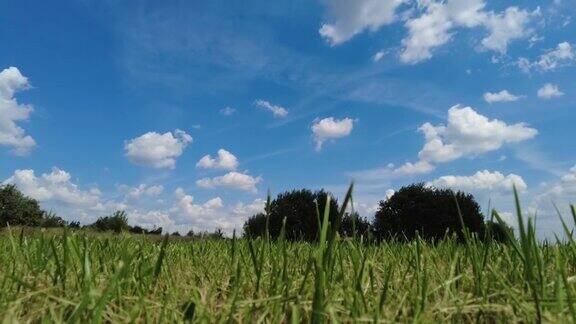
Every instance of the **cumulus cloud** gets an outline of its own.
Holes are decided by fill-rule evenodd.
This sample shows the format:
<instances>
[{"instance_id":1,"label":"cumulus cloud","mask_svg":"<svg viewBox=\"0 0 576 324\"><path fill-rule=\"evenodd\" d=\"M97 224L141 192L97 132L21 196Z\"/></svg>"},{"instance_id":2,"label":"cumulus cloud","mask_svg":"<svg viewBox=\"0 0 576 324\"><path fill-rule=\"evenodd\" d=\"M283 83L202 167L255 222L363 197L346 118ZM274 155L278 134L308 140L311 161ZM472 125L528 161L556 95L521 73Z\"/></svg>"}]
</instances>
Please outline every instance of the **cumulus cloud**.
<instances>
[{"instance_id":1,"label":"cumulus cloud","mask_svg":"<svg viewBox=\"0 0 576 324\"><path fill-rule=\"evenodd\" d=\"M188 144L192 142L192 137L183 131L178 130L162 134L155 132L149 132L136 138L130 140L125 143L125 156L133 163L139 165L148 166L156 168L174 168L176 164L176 159L181 155Z\"/></svg>"},{"instance_id":2,"label":"cumulus cloud","mask_svg":"<svg viewBox=\"0 0 576 324\"><path fill-rule=\"evenodd\" d=\"M205 188L209 188L222 187L235 189L254 192L258 192L257 191L256 185L261 181L261 177L253 177L247 174L232 171L222 176L218 176L213 178L204 178L195 182L200 187Z\"/></svg>"},{"instance_id":3,"label":"cumulus cloud","mask_svg":"<svg viewBox=\"0 0 576 324\"><path fill-rule=\"evenodd\" d=\"M171 219L177 224L199 224L197 223L204 224L210 222L210 217L214 215L215 212L223 207L223 202L220 197L216 197L207 201L202 204L194 204L194 198L190 195L186 194L182 188L177 188L175 191L176 202L170 211L173 216Z\"/></svg>"},{"instance_id":4,"label":"cumulus cloud","mask_svg":"<svg viewBox=\"0 0 576 324\"><path fill-rule=\"evenodd\" d=\"M538 97L545 100L563 96L564 94L559 88L558 86L550 83L547 83L539 89L538 88L537 95Z\"/></svg>"},{"instance_id":5,"label":"cumulus cloud","mask_svg":"<svg viewBox=\"0 0 576 324\"><path fill-rule=\"evenodd\" d=\"M67 172L58 168L54 168L50 173L45 173L40 176L36 176L34 170L28 169L20 170L16 170L11 177L4 181L5 184L15 184L24 194L33 198L41 202L52 201L74 206L95 207L100 201L100 192L98 189L84 190L79 189L78 186L71 181L71 175Z\"/></svg>"},{"instance_id":6,"label":"cumulus cloud","mask_svg":"<svg viewBox=\"0 0 576 324\"><path fill-rule=\"evenodd\" d=\"M521 70L527 73L534 69L536 69L543 72L555 70L560 67L567 66L576 63L576 53L572 45L568 42L561 42L554 48L541 55L537 61L531 62L529 59L522 57L516 63Z\"/></svg>"},{"instance_id":7,"label":"cumulus cloud","mask_svg":"<svg viewBox=\"0 0 576 324\"><path fill-rule=\"evenodd\" d=\"M210 155L206 155L200 159L196 165L196 167L201 168L210 169L214 169L235 170L239 163L237 158L233 154L228 151L224 149L220 149L217 153L218 155L215 159Z\"/></svg>"},{"instance_id":8,"label":"cumulus cloud","mask_svg":"<svg viewBox=\"0 0 576 324\"><path fill-rule=\"evenodd\" d=\"M157 197L163 193L164 189L163 185L154 185L150 186L145 184L141 184L136 187L129 187L126 194L126 198L132 200L136 200L142 197L148 197L150 198Z\"/></svg>"},{"instance_id":9,"label":"cumulus cloud","mask_svg":"<svg viewBox=\"0 0 576 324\"><path fill-rule=\"evenodd\" d=\"M229 116L233 115L236 111L237 110L231 107L226 107L224 108L219 110L220 115Z\"/></svg>"},{"instance_id":10,"label":"cumulus cloud","mask_svg":"<svg viewBox=\"0 0 576 324\"><path fill-rule=\"evenodd\" d=\"M509 125L497 119L490 120L485 116L479 114L470 107L464 107L457 105L448 110L448 124L434 126L429 123L423 124L419 129L424 135L426 142L423 148L419 153L419 157L424 161L437 162L448 162L464 156L472 156L499 149L505 144L519 142L536 137L538 131L524 123L518 123Z\"/></svg>"},{"instance_id":11,"label":"cumulus cloud","mask_svg":"<svg viewBox=\"0 0 576 324\"><path fill-rule=\"evenodd\" d=\"M347 41L356 35L366 30L374 31L378 30L381 26L389 24L396 20L396 11L398 7L408 1L402 0L389 0L385 1L375 0L357 0L353 1L343 0L327 0L323 2L328 8L329 23L324 23L319 30L320 35L328 41L333 46L340 44Z\"/></svg>"},{"instance_id":12,"label":"cumulus cloud","mask_svg":"<svg viewBox=\"0 0 576 324\"><path fill-rule=\"evenodd\" d=\"M287 116L288 114L288 110L281 106L272 104L268 101L260 99L256 100L254 104L258 107L269 111L272 112L274 117L279 118L283 118Z\"/></svg>"},{"instance_id":13,"label":"cumulus cloud","mask_svg":"<svg viewBox=\"0 0 576 324\"><path fill-rule=\"evenodd\" d=\"M0 146L6 146L11 148L14 155L27 155L36 145L35 140L30 136L26 134L24 129L17 125L18 122L27 121L34 108L30 105L21 104L13 97L17 92L31 88L28 79L15 67L10 67L0 72Z\"/></svg>"},{"instance_id":14,"label":"cumulus cloud","mask_svg":"<svg viewBox=\"0 0 576 324\"><path fill-rule=\"evenodd\" d=\"M256 198L253 202L249 203L245 203L241 202L237 203L233 208L233 213L240 216L249 217L256 214L264 212L266 201L260 198Z\"/></svg>"},{"instance_id":15,"label":"cumulus cloud","mask_svg":"<svg viewBox=\"0 0 576 324\"><path fill-rule=\"evenodd\" d=\"M485 116L479 114L470 107L464 107L457 105L449 109L447 125L439 125L435 126L429 123L423 124L418 130L424 134L425 143L418 155L420 160L415 163L408 163L394 170L395 173L413 174L429 172L434 169L433 164L449 162L465 156L473 156L500 149L504 144L515 143L530 139L537 135L538 131L524 123L508 124L497 119L491 120Z\"/></svg>"},{"instance_id":16,"label":"cumulus cloud","mask_svg":"<svg viewBox=\"0 0 576 324\"><path fill-rule=\"evenodd\" d=\"M495 51L501 54L506 54L509 43L513 40L525 38L531 34L527 27L528 24L532 15L537 13L531 13L525 10L520 9L517 7L508 7L503 13L497 14L489 13L484 23L490 34L480 42L487 49Z\"/></svg>"},{"instance_id":17,"label":"cumulus cloud","mask_svg":"<svg viewBox=\"0 0 576 324\"><path fill-rule=\"evenodd\" d=\"M479 171L470 176L457 176L451 175L443 176L435 180L428 182L426 185L441 188L450 188L467 192L470 191L487 190L492 192L501 191L511 192L515 185L518 191L523 191L527 189L527 185L523 179L523 178L515 174L511 174L505 175L497 171L491 172L487 170Z\"/></svg>"},{"instance_id":18,"label":"cumulus cloud","mask_svg":"<svg viewBox=\"0 0 576 324\"><path fill-rule=\"evenodd\" d=\"M316 149L317 151L321 150L322 146L325 141L330 140L341 138L349 136L353 129L354 121L350 118L346 118L339 120L332 117L328 117L320 120L316 120L312 127L311 127L314 139L316 143Z\"/></svg>"},{"instance_id":19,"label":"cumulus cloud","mask_svg":"<svg viewBox=\"0 0 576 324\"><path fill-rule=\"evenodd\" d=\"M545 71L549 70L553 70L562 65L567 64L573 62L576 58L576 54L573 49L570 43L566 42L563 42L558 44L556 48L542 55L536 63L536 64L540 69Z\"/></svg>"},{"instance_id":20,"label":"cumulus cloud","mask_svg":"<svg viewBox=\"0 0 576 324\"><path fill-rule=\"evenodd\" d=\"M484 100L489 103L506 102L511 102L516 101L522 97L520 96L519 96L511 94L508 90L502 90L502 91L494 93L488 92L483 95Z\"/></svg>"},{"instance_id":21,"label":"cumulus cloud","mask_svg":"<svg viewBox=\"0 0 576 324\"><path fill-rule=\"evenodd\" d=\"M470 28L482 26L490 33L480 42L483 48L505 54L509 43L513 40L527 37L530 33L527 26L533 13L511 6L501 13L488 12L484 10L486 3L482 0L449 0L444 2L428 1L421 3L426 10L420 16L407 20L405 24L409 34L401 41L404 48L400 56L402 62L412 64L420 62L431 58L435 49L450 42L457 28Z\"/></svg>"}]
</instances>

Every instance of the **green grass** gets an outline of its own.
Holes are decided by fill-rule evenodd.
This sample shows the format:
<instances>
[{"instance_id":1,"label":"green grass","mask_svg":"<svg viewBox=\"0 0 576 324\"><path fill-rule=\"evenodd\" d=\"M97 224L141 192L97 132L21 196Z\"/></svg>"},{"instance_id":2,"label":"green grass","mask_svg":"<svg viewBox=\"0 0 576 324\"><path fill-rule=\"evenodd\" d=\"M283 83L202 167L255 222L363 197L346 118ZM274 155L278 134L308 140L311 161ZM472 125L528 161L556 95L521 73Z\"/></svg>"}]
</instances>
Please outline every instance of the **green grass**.
<instances>
[{"instance_id":1,"label":"green grass","mask_svg":"<svg viewBox=\"0 0 576 324\"><path fill-rule=\"evenodd\" d=\"M552 245L543 245L536 241L533 223L522 221L519 239L508 245L481 243L470 236L464 245L449 240L434 245L418 240L408 244L367 245L355 240L341 240L329 226L322 227L320 244L290 243L283 240L271 241L266 239L192 240L133 235L94 234L89 232L5 230L0 236L0 317L6 322L16 321L125 322L179 322L192 320L196 322L320 322L324 321L391 322L576 322L574 299L576 295L576 243L571 239ZM327 213L318 216L326 218Z\"/></svg>"}]
</instances>

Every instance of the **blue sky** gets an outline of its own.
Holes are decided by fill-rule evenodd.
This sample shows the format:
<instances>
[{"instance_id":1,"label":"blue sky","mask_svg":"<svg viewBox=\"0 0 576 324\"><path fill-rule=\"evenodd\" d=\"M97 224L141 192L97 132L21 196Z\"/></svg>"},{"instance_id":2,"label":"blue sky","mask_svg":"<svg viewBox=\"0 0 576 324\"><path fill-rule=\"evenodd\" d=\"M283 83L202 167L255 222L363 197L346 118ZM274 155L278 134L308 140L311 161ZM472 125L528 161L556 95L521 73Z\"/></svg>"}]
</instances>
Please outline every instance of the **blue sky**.
<instances>
[{"instance_id":1,"label":"blue sky","mask_svg":"<svg viewBox=\"0 0 576 324\"><path fill-rule=\"evenodd\" d=\"M56 3L24 0L0 4L0 180L17 186L65 218L86 223L115 209L127 209L132 223L183 231L241 228L244 218L261 209L268 189L274 194L293 188L325 188L340 196L351 181L356 181L356 209L371 218L377 202L407 183L421 182L473 192L483 207L496 207L511 221L513 183L520 189L527 211L537 214L542 237L560 229L551 202L567 207L576 193L575 94L576 36L574 32L576 1L493 1L470 0L424 1L399 0L323 1L60 1Z\"/></svg>"}]
</instances>

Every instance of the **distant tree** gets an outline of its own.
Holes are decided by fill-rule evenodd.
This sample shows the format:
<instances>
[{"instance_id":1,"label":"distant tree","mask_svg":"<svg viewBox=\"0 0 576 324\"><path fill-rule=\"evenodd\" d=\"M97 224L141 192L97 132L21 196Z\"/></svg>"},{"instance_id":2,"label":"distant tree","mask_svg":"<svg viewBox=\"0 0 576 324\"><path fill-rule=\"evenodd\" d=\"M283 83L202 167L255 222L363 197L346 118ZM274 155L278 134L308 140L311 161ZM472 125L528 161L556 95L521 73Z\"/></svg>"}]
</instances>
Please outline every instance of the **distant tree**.
<instances>
[{"instance_id":1,"label":"distant tree","mask_svg":"<svg viewBox=\"0 0 576 324\"><path fill-rule=\"evenodd\" d=\"M496 242L505 243L509 242L510 238L514 237L512 227L508 226L508 225L493 221L486 221L484 229L484 240L492 240Z\"/></svg>"},{"instance_id":2,"label":"distant tree","mask_svg":"<svg viewBox=\"0 0 576 324\"><path fill-rule=\"evenodd\" d=\"M37 201L22 194L15 185L6 185L0 186L0 227L4 227L8 224L12 226L22 225L27 226L41 226L44 215L44 211L40 207Z\"/></svg>"},{"instance_id":3,"label":"distant tree","mask_svg":"<svg viewBox=\"0 0 576 324\"><path fill-rule=\"evenodd\" d=\"M274 239L279 237L283 224L284 219L286 219L285 231L286 239L293 241L297 240L316 241L319 229L319 223L323 216L327 198L330 194L322 190L314 192L305 189L286 192L279 195L270 204L267 209L269 231L270 237ZM244 231L246 236L251 237L256 237L265 235L266 218L265 214L259 214L250 218L244 225ZM331 199L330 204L330 208L329 221L334 222L338 214L338 205L336 199ZM320 220L318 216L317 209L320 213ZM318 203L318 210L316 203Z\"/></svg>"},{"instance_id":4,"label":"distant tree","mask_svg":"<svg viewBox=\"0 0 576 324\"><path fill-rule=\"evenodd\" d=\"M79 229L81 228L80 223L79 221L72 221L71 223L70 221L69 228L75 229Z\"/></svg>"},{"instance_id":5,"label":"distant tree","mask_svg":"<svg viewBox=\"0 0 576 324\"><path fill-rule=\"evenodd\" d=\"M243 232L245 237L254 238L266 235L265 234L266 228L266 215L263 213L259 213L252 216L244 223L243 228Z\"/></svg>"},{"instance_id":6,"label":"distant tree","mask_svg":"<svg viewBox=\"0 0 576 324\"><path fill-rule=\"evenodd\" d=\"M373 228L375 236L379 239L394 238L400 240L412 240L418 234L423 238L431 240L438 240L444 238L446 234L454 233L462 240L462 225L458 211L459 207L464 225L472 233L481 234L484 227L483 217L479 206L472 195L461 192L455 192L449 189L440 189L428 187L423 184L413 184L402 188L386 201L380 201L378 210L375 216Z\"/></svg>"},{"instance_id":7,"label":"distant tree","mask_svg":"<svg viewBox=\"0 0 576 324\"><path fill-rule=\"evenodd\" d=\"M182 235L178 232L176 231L172 233L171 236L174 236L179 237Z\"/></svg>"},{"instance_id":8,"label":"distant tree","mask_svg":"<svg viewBox=\"0 0 576 324\"><path fill-rule=\"evenodd\" d=\"M116 211L115 213L109 216L101 217L99 218L92 224L89 227L93 228L99 231L113 231L117 233L131 229L127 221L127 215L125 211Z\"/></svg>"},{"instance_id":9,"label":"distant tree","mask_svg":"<svg viewBox=\"0 0 576 324\"><path fill-rule=\"evenodd\" d=\"M351 237L355 236L358 237L362 236L366 237L370 233L371 227L370 223L367 219L360 217L359 213L353 212L355 213L346 213L342 219L341 224L339 230L339 234L343 237Z\"/></svg>"},{"instance_id":10,"label":"distant tree","mask_svg":"<svg viewBox=\"0 0 576 324\"><path fill-rule=\"evenodd\" d=\"M186 235L188 237L194 237L195 235L194 231L192 229L188 231Z\"/></svg>"},{"instance_id":11,"label":"distant tree","mask_svg":"<svg viewBox=\"0 0 576 324\"><path fill-rule=\"evenodd\" d=\"M217 228L214 232L210 234L210 237L216 239L220 239L224 238L224 233L221 228Z\"/></svg>"},{"instance_id":12,"label":"distant tree","mask_svg":"<svg viewBox=\"0 0 576 324\"><path fill-rule=\"evenodd\" d=\"M41 227L46 228L53 228L64 227L68 225L68 223L63 219L55 214L51 213L45 213L45 214L41 222Z\"/></svg>"},{"instance_id":13,"label":"distant tree","mask_svg":"<svg viewBox=\"0 0 576 324\"><path fill-rule=\"evenodd\" d=\"M149 231L144 228L141 227L137 225L135 226L131 227L127 230L131 233L136 234L148 234Z\"/></svg>"},{"instance_id":14,"label":"distant tree","mask_svg":"<svg viewBox=\"0 0 576 324\"><path fill-rule=\"evenodd\" d=\"M148 230L146 234L155 235L161 235L163 231L163 228L161 227L155 227L151 230Z\"/></svg>"}]
</instances>

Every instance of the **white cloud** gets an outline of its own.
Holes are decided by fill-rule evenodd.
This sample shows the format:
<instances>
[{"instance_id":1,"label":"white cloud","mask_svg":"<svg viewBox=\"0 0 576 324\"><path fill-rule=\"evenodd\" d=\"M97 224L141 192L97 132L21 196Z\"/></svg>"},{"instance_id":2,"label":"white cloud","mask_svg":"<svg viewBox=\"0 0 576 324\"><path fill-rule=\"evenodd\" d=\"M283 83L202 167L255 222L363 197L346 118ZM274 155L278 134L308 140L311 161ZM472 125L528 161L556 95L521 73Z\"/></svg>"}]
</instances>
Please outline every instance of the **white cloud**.
<instances>
[{"instance_id":1,"label":"white cloud","mask_svg":"<svg viewBox=\"0 0 576 324\"><path fill-rule=\"evenodd\" d=\"M408 162L407 162L401 166L393 170L394 173L402 175L406 175L423 174L427 173L431 171L435 168L433 165L426 161L418 161L414 163Z\"/></svg>"},{"instance_id":2,"label":"white cloud","mask_svg":"<svg viewBox=\"0 0 576 324\"><path fill-rule=\"evenodd\" d=\"M528 59L524 57L519 58L516 64L523 72L528 73L533 69L536 69L543 72L555 70L560 67L571 65L576 62L576 53L570 42L561 42L553 49L541 55L537 61L532 62Z\"/></svg>"},{"instance_id":3,"label":"white cloud","mask_svg":"<svg viewBox=\"0 0 576 324\"><path fill-rule=\"evenodd\" d=\"M136 187L132 187L128 188L126 195L127 198L133 200L139 199L142 197L157 197L163 193L164 189L163 185L155 185L149 186L145 184L141 184Z\"/></svg>"},{"instance_id":4,"label":"white cloud","mask_svg":"<svg viewBox=\"0 0 576 324\"><path fill-rule=\"evenodd\" d=\"M497 14L490 13L487 18L484 24L491 34L483 39L481 43L487 49L495 51L504 55L511 40L525 38L531 34L527 27L532 14L517 7L508 7L503 13Z\"/></svg>"},{"instance_id":5,"label":"white cloud","mask_svg":"<svg viewBox=\"0 0 576 324\"><path fill-rule=\"evenodd\" d=\"M516 101L522 97L520 96L519 96L511 94L508 90L502 90L502 91L494 93L488 92L483 95L484 100L489 103L504 102L511 102Z\"/></svg>"},{"instance_id":6,"label":"white cloud","mask_svg":"<svg viewBox=\"0 0 576 324\"><path fill-rule=\"evenodd\" d=\"M493 192L511 192L514 185L520 191L525 191L527 186L523 178L515 174L505 175L497 171L491 172L486 170L476 172L473 176L457 176L451 175L443 176L426 184L429 186L450 188L465 191L472 191L485 190Z\"/></svg>"},{"instance_id":7,"label":"white cloud","mask_svg":"<svg viewBox=\"0 0 576 324\"><path fill-rule=\"evenodd\" d=\"M237 158L233 154L226 150L220 149L218 152L218 157L213 159L210 155L206 155L200 159L196 165L196 167L200 168L211 169L216 169L235 170L239 163Z\"/></svg>"},{"instance_id":8,"label":"white cloud","mask_svg":"<svg viewBox=\"0 0 576 324\"><path fill-rule=\"evenodd\" d=\"M172 216L171 219L177 224L195 224L199 223L204 224L210 222L210 217L214 215L216 211L223 207L223 202L220 197L216 197L207 201L202 204L195 204L193 197L185 193L182 188L177 188L175 191L176 202L170 211Z\"/></svg>"},{"instance_id":9,"label":"white cloud","mask_svg":"<svg viewBox=\"0 0 576 324\"><path fill-rule=\"evenodd\" d=\"M542 99L550 99L563 96L564 94L563 92L559 90L558 86L550 83L548 83L543 86L537 91L537 96Z\"/></svg>"},{"instance_id":10,"label":"white cloud","mask_svg":"<svg viewBox=\"0 0 576 324\"><path fill-rule=\"evenodd\" d=\"M192 137L183 131L177 130L173 132L168 132L161 134L154 132L149 132L136 138L130 140L126 142L124 147L126 152L125 155L132 163L139 165L150 166L156 168L174 168L176 163L176 159L181 155L188 144L192 142Z\"/></svg>"},{"instance_id":11,"label":"white cloud","mask_svg":"<svg viewBox=\"0 0 576 324\"><path fill-rule=\"evenodd\" d=\"M36 142L31 136L27 135L23 129L17 125L17 122L23 121L27 121L34 108L30 105L19 104L14 97L15 93L31 88L27 78L21 74L19 70L15 67L10 67L0 72L0 146L7 146L11 148L14 155L26 155L36 146Z\"/></svg>"},{"instance_id":12,"label":"white cloud","mask_svg":"<svg viewBox=\"0 0 576 324\"><path fill-rule=\"evenodd\" d=\"M288 114L288 110L281 106L272 104L268 101L260 99L256 100L254 104L258 107L268 110L272 112L274 117L279 118L283 118L287 116Z\"/></svg>"},{"instance_id":13,"label":"white cloud","mask_svg":"<svg viewBox=\"0 0 576 324\"><path fill-rule=\"evenodd\" d=\"M237 110L231 107L226 107L224 108L219 110L220 115L229 116L233 115L236 111Z\"/></svg>"},{"instance_id":14,"label":"white cloud","mask_svg":"<svg viewBox=\"0 0 576 324\"><path fill-rule=\"evenodd\" d=\"M260 176L255 178L247 174L232 171L222 176L211 178L204 178L195 182L199 187L206 188L224 187L248 191L257 192L256 186L261 180Z\"/></svg>"},{"instance_id":15,"label":"white cloud","mask_svg":"<svg viewBox=\"0 0 576 324\"><path fill-rule=\"evenodd\" d=\"M88 190L80 190L77 185L71 182L71 175L67 172L58 168L54 168L50 173L45 173L38 177L35 174L34 170L29 169L23 170L16 170L12 176L3 182L6 183L15 184L24 194L41 202L52 201L74 206L91 207L95 207L100 201L100 191L96 189Z\"/></svg>"},{"instance_id":16,"label":"white cloud","mask_svg":"<svg viewBox=\"0 0 576 324\"><path fill-rule=\"evenodd\" d=\"M544 71L553 70L562 65L574 61L576 57L576 54L573 49L570 43L566 42L562 42L557 45L556 49L552 50L547 53L543 54L536 63L539 68Z\"/></svg>"},{"instance_id":17,"label":"white cloud","mask_svg":"<svg viewBox=\"0 0 576 324\"><path fill-rule=\"evenodd\" d=\"M331 21L330 23L324 23L319 30L320 35L323 37L333 46L340 44L347 41L356 35L366 30L374 31L378 30L381 26L389 24L396 20L396 9L402 4L406 2L405 0L356 0L352 1L346 0L325 0L324 2L328 9L328 15Z\"/></svg>"},{"instance_id":18,"label":"white cloud","mask_svg":"<svg viewBox=\"0 0 576 324\"><path fill-rule=\"evenodd\" d=\"M240 216L249 217L256 214L264 212L266 202L264 199L258 198L253 201L253 202L245 204L245 203L240 202L235 205L233 209L233 213Z\"/></svg>"},{"instance_id":19,"label":"white cloud","mask_svg":"<svg viewBox=\"0 0 576 324\"><path fill-rule=\"evenodd\" d=\"M539 133L536 129L528 127L525 123L520 123L509 125L497 119L490 120L485 116L479 114L470 107L464 107L457 105L448 110L448 124L435 126L428 123L423 124L419 129L424 135L426 142L419 154L420 160L432 162L448 162L464 156L472 156L499 149L505 144L519 142L535 137Z\"/></svg>"},{"instance_id":20,"label":"white cloud","mask_svg":"<svg viewBox=\"0 0 576 324\"><path fill-rule=\"evenodd\" d=\"M511 6L501 13L487 12L483 10L486 5L484 0L449 0L444 2L428 1L419 2L425 9L424 13L418 17L407 20L405 24L409 35L402 40L404 48L400 56L402 62L412 64L420 62L431 58L435 49L450 42L457 28L471 28L481 26L488 30L489 35L481 41L483 48L504 54L507 50L508 44L513 40L529 36L530 32L527 28L532 13Z\"/></svg>"},{"instance_id":21,"label":"white cloud","mask_svg":"<svg viewBox=\"0 0 576 324\"><path fill-rule=\"evenodd\" d=\"M385 54L385 52L381 50L381 51L376 52L373 56L372 59L374 62L378 62L384 58Z\"/></svg>"},{"instance_id":22,"label":"white cloud","mask_svg":"<svg viewBox=\"0 0 576 324\"><path fill-rule=\"evenodd\" d=\"M317 121L311 127L314 139L316 142L316 149L317 151L321 150L323 143L328 140L341 138L348 136L352 132L354 121L350 118L346 118L339 120L332 117L328 117Z\"/></svg>"},{"instance_id":23,"label":"white cloud","mask_svg":"<svg viewBox=\"0 0 576 324\"><path fill-rule=\"evenodd\" d=\"M132 225L137 225L149 229L161 227L166 231L169 231L175 224L173 220L171 219L169 214L163 211L153 210L147 211L149 210L131 209L127 213L128 222Z\"/></svg>"}]
</instances>

